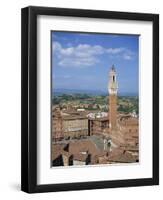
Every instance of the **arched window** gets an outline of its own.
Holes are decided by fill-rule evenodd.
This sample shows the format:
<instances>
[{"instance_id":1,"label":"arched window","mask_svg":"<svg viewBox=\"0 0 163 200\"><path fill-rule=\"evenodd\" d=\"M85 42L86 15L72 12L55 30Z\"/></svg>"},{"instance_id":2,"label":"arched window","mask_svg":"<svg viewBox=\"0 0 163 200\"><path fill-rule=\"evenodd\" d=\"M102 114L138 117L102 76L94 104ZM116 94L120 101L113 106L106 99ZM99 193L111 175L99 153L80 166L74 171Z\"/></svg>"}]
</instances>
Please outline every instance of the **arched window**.
<instances>
[{"instance_id":1,"label":"arched window","mask_svg":"<svg viewBox=\"0 0 163 200\"><path fill-rule=\"evenodd\" d=\"M115 76L113 76L113 82L115 82Z\"/></svg>"}]
</instances>

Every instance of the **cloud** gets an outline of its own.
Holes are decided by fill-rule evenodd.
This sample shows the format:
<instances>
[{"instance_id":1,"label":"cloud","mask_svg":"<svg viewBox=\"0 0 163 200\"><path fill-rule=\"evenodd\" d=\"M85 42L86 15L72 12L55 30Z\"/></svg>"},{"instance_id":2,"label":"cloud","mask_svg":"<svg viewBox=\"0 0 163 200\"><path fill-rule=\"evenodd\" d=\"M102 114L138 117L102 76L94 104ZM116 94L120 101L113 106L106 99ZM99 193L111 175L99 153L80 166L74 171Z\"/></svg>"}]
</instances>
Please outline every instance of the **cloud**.
<instances>
[{"instance_id":1,"label":"cloud","mask_svg":"<svg viewBox=\"0 0 163 200\"><path fill-rule=\"evenodd\" d=\"M131 60L137 55L135 53L130 50L127 49L127 50L123 52L123 59L126 60Z\"/></svg>"},{"instance_id":2,"label":"cloud","mask_svg":"<svg viewBox=\"0 0 163 200\"><path fill-rule=\"evenodd\" d=\"M70 66L74 67L75 66L79 67L80 66L82 67L87 66L91 66L97 63L99 60L97 57L97 55L103 54L103 47L96 45L92 46L87 44L80 44L75 47L71 47L63 48L61 44L58 42L54 42L53 45L53 49L54 55L56 55L58 59L58 65L63 66Z\"/></svg>"},{"instance_id":3,"label":"cloud","mask_svg":"<svg viewBox=\"0 0 163 200\"><path fill-rule=\"evenodd\" d=\"M125 55L125 53L123 57L125 60L131 60L132 58L133 57L129 55Z\"/></svg>"},{"instance_id":4,"label":"cloud","mask_svg":"<svg viewBox=\"0 0 163 200\"><path fill-rule=\"evenodd\" d=\"M91 66L98 62L98 61L95 57L91 57L83 58L84 57L80 58L75 58L69 57L71 58L65 58L59 61L58 64L61 66L73 66L71 67L76 66L84 66L82 67L87 66Z\"/></svg>"},{"instance_id":5,"label":"cloud","mask_svg":"<svg viewBox=\"0 0 163 200\"><path fill-rule=\"evenodd\" d=\"M68 67L85 67L92 66L99 62L100 61L99 56L104 54L114 56L118 56L124 59L125 60L130 60L133 58L134 54L134 53L129 50L125 48L119 47L121 48L105 48L99 45L79 44L76 46L64 47L58 42L53 42L52 46L53 50L53 56L56 56L57 59L56 59L59 66Z\"/></svg>"},{"instance_id":6,"label":"cloud","mask_svg":"<svg viewBox=\"0 0 163 200\"><path fill-rule=\"evenodd\" d=\"M106 50L108 53L114 54L118 54L125 51L127 49L123 48L110 48Z\"/></svg>"}]
</instances>

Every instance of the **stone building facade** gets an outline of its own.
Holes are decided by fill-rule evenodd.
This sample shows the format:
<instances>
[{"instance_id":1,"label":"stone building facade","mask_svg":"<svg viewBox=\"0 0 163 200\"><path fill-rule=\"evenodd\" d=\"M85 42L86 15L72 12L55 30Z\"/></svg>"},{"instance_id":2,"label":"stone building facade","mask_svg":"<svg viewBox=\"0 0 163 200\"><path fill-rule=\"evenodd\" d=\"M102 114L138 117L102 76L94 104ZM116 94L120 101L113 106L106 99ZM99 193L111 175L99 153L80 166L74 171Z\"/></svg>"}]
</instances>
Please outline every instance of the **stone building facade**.
<instances>
[{"instance_id":1,"label":"stone building facade","mask_svg":"<svg viewBox=\"0 0 163 200\"><path fill-rule=\"evenodd\" d=\"M52 141L56 141L54 142L62 140L64 138L63 127L63 119L60 111L59 108L55 109L53 107L52 112Z\"/></svg>"},{"instance_id":2,"label":"stone building facade","mask_svg":"<svg viewBox=\"0 0 163 200\"><path fill-rule=\"evenodd\" d=\"M127 116L122 116L118 121L120 131L123 133L125 142L126 142L126 145L136 147L138 147L139 143L139 123L138 118L134 117L129 116L131 115L125 115Z\"/></svg>"},{"instance_id":3,"label":"stone building facade","mask_svg":"<svg viewBox=\"0 0 163 200\"><path fill-rule=\"evenodd\" d=\"M78 114L63 114L59 108L55 108L53 109L52 110L52 141L56 142L61 140L63 139L67 139L78 138L82 136L87 136L88 134L88 119L86 116L82 116Z\"/></svg>"},{"instance_id":4,"label":"stone building facade","mask_svg":"<svg viewBox=\"0 0 163 200\"><path fill-rule=\"evenodd\" d=\"M91 119L90 117L88 124L89 122L89 129L88 127L89 135L96 135L109 134L109 122L108 117L103 117L105 118L101 118Z\"/></svg>"},{"instance_id":5,"label":"stone building facade","mask_svg":"<svg viewBox=\"0 0 163 200\"><path fill-rule=\"evenodd\" d=\"M73 138L73 137L77 138L81 136L87 136L88 134L88 121L87 117L83 116L64 116L63 119L63 129L64 137L67 138Z\"/></svg>"}]
</instances>

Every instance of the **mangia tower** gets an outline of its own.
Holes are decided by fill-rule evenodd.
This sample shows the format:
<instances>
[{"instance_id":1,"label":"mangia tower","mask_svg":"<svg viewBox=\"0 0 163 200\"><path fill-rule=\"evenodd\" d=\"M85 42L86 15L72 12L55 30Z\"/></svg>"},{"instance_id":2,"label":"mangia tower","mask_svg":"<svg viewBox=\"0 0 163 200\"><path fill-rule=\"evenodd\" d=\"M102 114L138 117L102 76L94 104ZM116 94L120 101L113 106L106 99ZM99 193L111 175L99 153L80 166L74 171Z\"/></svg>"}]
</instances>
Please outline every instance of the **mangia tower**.
<instances>
[{"instance_id":1,"label":"mangia tower","mask_svg":"<svg viewBox=\"0 0 163 200\"><path fill-rule=\"evenodd\" d=\"M117 79L116 74L117 76L116 71L114 65L113 65L109 73L109 83L108 87L109 93L109 126L112 131L115 130L116 130L117 126L117 96L118 86Z\"/></svg>"}]
</instances>

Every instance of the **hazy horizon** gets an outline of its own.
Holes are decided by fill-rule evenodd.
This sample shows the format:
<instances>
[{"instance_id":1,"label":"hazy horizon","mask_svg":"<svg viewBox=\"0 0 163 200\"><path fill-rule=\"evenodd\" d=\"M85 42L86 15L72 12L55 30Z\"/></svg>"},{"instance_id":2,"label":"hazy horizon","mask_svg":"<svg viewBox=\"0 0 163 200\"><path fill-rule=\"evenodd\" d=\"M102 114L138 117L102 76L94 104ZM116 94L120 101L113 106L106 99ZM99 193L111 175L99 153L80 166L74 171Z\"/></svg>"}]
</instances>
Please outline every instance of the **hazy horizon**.
<instances>
[{"instance_id":1,"label":"hazy horizon","mask_svg":"<svg viewBox=\"0 0 163 200\"><path fill-rule=\"evenodd\" d=\"M53 89L52 94L54 95L65 94L70 95L75 94L73 95L77 94L81 94L94 95L105 95L105 96L109 95L108 92L109 91L97 90L86 90L72 89L56 88L58 89ZM137 96L140 95L136 92L118 92L118 96Z\"/></svg>"}]
</instances>

